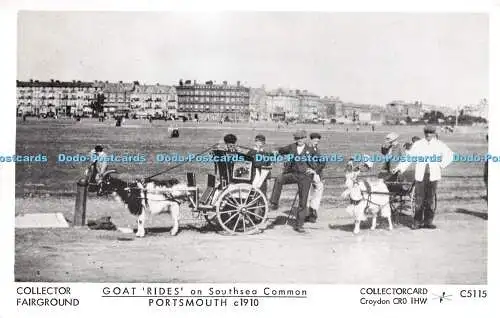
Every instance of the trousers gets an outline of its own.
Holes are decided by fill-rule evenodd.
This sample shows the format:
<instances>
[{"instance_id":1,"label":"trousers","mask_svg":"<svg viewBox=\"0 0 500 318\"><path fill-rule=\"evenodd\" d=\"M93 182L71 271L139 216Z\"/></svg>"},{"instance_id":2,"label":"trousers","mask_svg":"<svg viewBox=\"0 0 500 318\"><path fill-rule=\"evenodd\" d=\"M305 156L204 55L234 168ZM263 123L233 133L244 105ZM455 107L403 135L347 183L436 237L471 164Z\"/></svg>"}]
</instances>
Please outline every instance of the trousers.
<instances>
[{"instance_id":1,"label":"trousers","mask_svg":"<svg viewBox=\"0 0 500 318\"><path fill-rule=\"evenodd\" d=\"M279 203L283 185L290 184L298 184L299 204L297 216L297 227L302 227L303 226L307 211L307 204L308 196L312 180L312 177L308 175L299 173L286 173L281 175L276 178L271 197L270 203L277 206Z\"/></svg>"},{"instance_id":2,"label":"trousers","mask_svg":"<svg viewBox=\"0 0 500 318\"><path fill-rule=\"evenodd\" d=\"M319 208L322 196L324 189L324 185L319 176L319 175L315 174L309 191L308 202L308 207L309 207L317 211L319 210Z\"/></svg>"},{"instance_id":3,"label":"trousers","mask_svg":"<svg viewBox=\"0 0 500 318\"><path fill-rule=\"evenodd\" d=\"M434 217L435 213L434 209L435 203L435 199L438 181L429 181L429 174L425 172L423 181L415 181L415 198L416 208L414 218L415 222L422 222L425 224L432 224Z\"/></svg>"}]
</instances>

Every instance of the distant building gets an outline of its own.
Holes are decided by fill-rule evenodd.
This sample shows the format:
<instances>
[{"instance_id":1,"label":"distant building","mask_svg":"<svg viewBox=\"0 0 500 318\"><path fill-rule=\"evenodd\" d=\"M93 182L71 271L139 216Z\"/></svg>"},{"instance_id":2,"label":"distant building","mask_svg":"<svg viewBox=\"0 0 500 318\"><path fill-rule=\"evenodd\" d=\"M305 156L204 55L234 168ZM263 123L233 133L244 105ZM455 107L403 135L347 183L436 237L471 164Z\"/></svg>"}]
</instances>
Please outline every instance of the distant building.
<instances>
[{"instance_id":1,"label":"distant building","mask_svg":"<svg viewBox=\"0 0 500 318\"><path fill-rule=\"evenodd\" d=\"M197 118L201 120L232 120L243 121L248 120L250 115L249 108L249 88L241 85L239 81L234 85L230 85L225 81L221 84L217 84L212 81L208 81L203 84L188 80L184 82L181 80L176 88L178 107L177 111L179 115L191 116L192 119Z\"/></svg>"},{"instance_id":2,"label":"distant building","mask_svg":"<svg viewBox=\"0 0 500 318\"><path fill-rule=\"evenodd\" d=\"M267 92L267 109L266 113L270 115L269 116L271 120L294 120L299 119L300 107L300 101L298 97L294 91L287 90L280 88Z\"/></svg>"},{"instance_id":3,"label":"distant building","mask_svg":"<svg viewBox=\"0 0 500 318\"><path fill-rule=\"evenodd\" d=\"M324 111L327 113L324 115L319 117L324 117L335 118L337 115L342 113L342 108L341 110L342 103L338 97L323 97L321 100L322 105L323 103Z\"/></svg>"},{"instance_id":4,"label":"distant building","mask_svg":"<svg viewBox=\"0 0 500 318\"><path fill-rule=\"evenodd\" d=\"M250 88L249 95L249 104L250 118L253 120L266 120L270 118L269 112L268 114L267 109L267 97L266 92L264 87L260 88Z\"/></svg>"},{"instance_id":5,"label":"distant building","mask_svg":"<svg viewBox=\"0 0 500 318\"><path fill-rule=\"evenodd\" d=\"M136 81L133 91L130 94L130 106L132 113L139 113L146 114L150 116L162 116L177 115L177 96L175 87L157 84L155 85L141 85Z\"/></svg>"},{"instance_id":6,"label":"distant building","mask_svg":"<svg viewBox=\"0 0 500 318\"><path fill-rule=\"evenodd\" d=\"M17 112L39 116L43 116L51 112L59 116L64 116L81 115L85 113L92 114L92 105L96 100L99 89L89 82L74 81L68 82L51 80L47 81L29 80L31 81L16 81L17 101Z\"/></svg>"},{"instance_id":7,"label":"distant building","mask_svg":"<svg viewBox=\"0 0 500 318\"><path fill-rule=\"evenodd\" d=\"M299 115L298 113L299 120L309 120L314 119L320 117L319 112L326 114L326 109L322 103L319 96L312 93L306 90L296 90L296 95L299 100Z\"/></svg>"},{"instance_id":8,"label":"distant building","mask_svg":"<svg viewBox=\"0 0 500 318\"><path fill-rule=\"evenodd\" d=\"M104 101L103 106L105 114L113 114L116 112L129 112L131 104L131 96L134 90L134 83L124 83L121 81L117 83L111 83L107 82L101 83L96 83L96 86L102 86L102 92L104 96Z\"/></svg>"},{"instance_id":9,"label":"distant building","mask_svg":"<svg viewBox=\"0 0 500 318\"><path fill-rule=\"evenodd\" d=\"M405 121L409 118L414 119L420 119L423 107L421 102L416 102L412 103L398 100L390 102L386 106L386 120L399 122L401 121Z\"/></svg>"}]
</instances>

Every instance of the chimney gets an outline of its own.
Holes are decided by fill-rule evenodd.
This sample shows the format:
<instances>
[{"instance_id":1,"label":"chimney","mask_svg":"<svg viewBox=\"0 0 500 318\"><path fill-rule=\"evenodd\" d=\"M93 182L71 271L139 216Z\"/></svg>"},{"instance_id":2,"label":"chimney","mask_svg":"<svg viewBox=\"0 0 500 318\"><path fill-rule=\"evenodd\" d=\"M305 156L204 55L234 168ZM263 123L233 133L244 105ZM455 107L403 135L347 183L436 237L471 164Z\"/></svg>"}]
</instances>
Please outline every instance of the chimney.
<instances>
[{"instance_id":1,"label":"chimney","mask_svg":"<svg viewBox=\"0 0 500 318\"><path fill-rule=\"evenodd\" d=\"M197 83L195 79L193 82L193 85L196 85Z\"/></svg>"},{"instance_id":2,"label":"chimney","mask_svg":"<svg viewBox=\"0 0 500 318\"><path fill-rule=\"evenodd\" d=\"M237 85L239 88L240 84L240 81L237 81Z\"/></svg>"}]
</instances>

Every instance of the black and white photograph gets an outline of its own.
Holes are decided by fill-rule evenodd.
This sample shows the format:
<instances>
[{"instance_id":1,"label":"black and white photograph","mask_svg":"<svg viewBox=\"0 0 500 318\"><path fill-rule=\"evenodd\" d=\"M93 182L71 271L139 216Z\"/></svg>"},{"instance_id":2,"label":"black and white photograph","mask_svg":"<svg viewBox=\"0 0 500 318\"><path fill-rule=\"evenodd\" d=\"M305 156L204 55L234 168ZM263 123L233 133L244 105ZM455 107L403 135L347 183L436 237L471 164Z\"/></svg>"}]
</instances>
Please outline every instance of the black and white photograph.
<instances>
[{"instance_id":1,"label":"black and white photograph","mask_svg":"<svg viewBox=\"0 0 500 318\"><path fill-rule=\"evenodd\" d=\"M500 153L489 153L489 14L478 12L380 12L248 11L244 12L48 11L19 11L17 17L17 63L15 119L15 153L2 152L0 166L15 166L15 242L14 282L131 283L394 285L487 285L488 281L488 193L488 168L500 161Z\"/></svg>"}]
</instances>

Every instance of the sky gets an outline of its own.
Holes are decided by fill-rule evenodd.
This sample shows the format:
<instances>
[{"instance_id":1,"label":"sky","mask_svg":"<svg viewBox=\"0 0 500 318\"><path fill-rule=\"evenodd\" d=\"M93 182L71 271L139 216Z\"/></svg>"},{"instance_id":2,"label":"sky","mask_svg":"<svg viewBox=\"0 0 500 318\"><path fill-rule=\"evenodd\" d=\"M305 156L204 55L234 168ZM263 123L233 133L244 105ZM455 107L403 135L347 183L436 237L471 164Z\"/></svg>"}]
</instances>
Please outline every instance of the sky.
<instances>
[{"instance_id":1,"label":"sky","mask_svg":"<svg viewBox=\"0 0 500 318\"><path fill-rule=\"evenodd\" d=\"M477 103L481 98L488 97L488 14L468 13L345 13L323 12L73 12L21 11L18 16L18 80L78 80L87 81L102 80L174 85L181 79L235 83L239 80L250 87L305 89L321 96L337 96L344 101L383 105L393 100L421 101L425 104L452 106Z\"/></svg>"}]
</instances>

